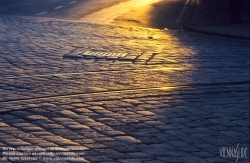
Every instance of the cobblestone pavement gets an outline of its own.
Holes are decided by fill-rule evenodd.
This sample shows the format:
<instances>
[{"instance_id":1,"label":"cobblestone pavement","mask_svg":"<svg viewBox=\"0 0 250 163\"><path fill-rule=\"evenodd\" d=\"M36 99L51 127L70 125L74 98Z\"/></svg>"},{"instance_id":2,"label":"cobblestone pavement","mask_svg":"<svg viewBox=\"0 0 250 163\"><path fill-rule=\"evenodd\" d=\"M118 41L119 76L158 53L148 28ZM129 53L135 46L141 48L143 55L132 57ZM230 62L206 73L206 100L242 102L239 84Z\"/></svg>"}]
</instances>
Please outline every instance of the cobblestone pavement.
<instances>
[{"instance_id":1,"label":"cobblestone pavement","mask_svg":"<svg viewBox=\"0 0 250 163\"><path fill-rule=\"evenodd\" d=\"M29 162L33 159L39 159L35 162L99 162L106 163L116 162L127 163L137 163L188 162L192 163L221 162L249 162L249 156L249 41L206 36L180 31L166 31L154 29L125 27L77 22L43 18L0 16L0 23L0 90L0 145L2 153L0 158L0 162L18 162L17 158L30 160L19 160L19 162ZM229 153L220 153L228 149L237 149L247 152L231 158ZM12 155L6 152L14 149L18 151ZM38 150L37 154L29 153L32 148ZM47 158L58 158L53 160L38 160ZM17 154L26 154L27 157L22 156ZM95 55L88 55L91 51ZM41 153L43 149L46 153Z\"/></svg>"}]
</instances>

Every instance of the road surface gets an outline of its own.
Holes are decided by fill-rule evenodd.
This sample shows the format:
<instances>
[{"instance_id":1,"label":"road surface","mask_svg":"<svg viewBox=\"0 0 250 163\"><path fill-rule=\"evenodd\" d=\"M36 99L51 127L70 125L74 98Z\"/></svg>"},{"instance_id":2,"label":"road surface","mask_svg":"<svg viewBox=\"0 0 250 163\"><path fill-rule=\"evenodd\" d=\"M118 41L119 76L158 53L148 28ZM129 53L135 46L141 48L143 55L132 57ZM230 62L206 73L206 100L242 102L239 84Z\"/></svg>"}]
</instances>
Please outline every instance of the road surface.
<instances>
[{"instance_id":1,"label":"road surface","mask_svg":"<svg viewBox=\"0 0 250 163\"><path fill-rule=\"evenodd\" d=\"M249 156L244 153L249 149L249 41L240 40L196 34L180 30L164 30L103 24L101 22L140 26L157 25L162 20L153 16L166 10L165 21L172 25L180 20L184 9L176 2L162 1L161 3L142 5L147 0L142 0L141 7L117 9L127 3L120 4L116 2L105 3L106 7L96 4L108 1L86 1L46 0L0 0L0 35L0 162L5 163L37 160L41 162L69 163L73 162L92 163L102 163L106 162L115 163L135 162L150 163L183 162L189 163L200 162L206 163L219 162L235 162L236 158L227 158L223 152L227 149L243 149L244 156L239 158L237 163L249 162ZM148 12L152 13L149 18L143 17ZM62 151L54 151L55 147L60 147ZM100 23L88 23L79 21L98 22L99 19ZM78 21L68 21L59 19L70 19ZM172 8L173 13L164 8ZM93 2L97 5L86 5ZM19 16L2 16L2 14L9 15Z\"/></svg>"},{"instance_id":2,"label":"road surface","mask_svg":"<svg viewBox=\"0 0 250 163\"><path fill-rule=\"evenodd\" d=\"M136 26L148 27L157 28L161 28L176 29L181 28L181 17L185 8L185 4L187 0L142 0L144 1L136 0L17 0L1 0L0 5L0 15L15 15L34 16L55 18L76 20L105 23L105 22L119 24L119 25ZM84 17L89 16L86 18Z\"/></svg>"}]
</instances>

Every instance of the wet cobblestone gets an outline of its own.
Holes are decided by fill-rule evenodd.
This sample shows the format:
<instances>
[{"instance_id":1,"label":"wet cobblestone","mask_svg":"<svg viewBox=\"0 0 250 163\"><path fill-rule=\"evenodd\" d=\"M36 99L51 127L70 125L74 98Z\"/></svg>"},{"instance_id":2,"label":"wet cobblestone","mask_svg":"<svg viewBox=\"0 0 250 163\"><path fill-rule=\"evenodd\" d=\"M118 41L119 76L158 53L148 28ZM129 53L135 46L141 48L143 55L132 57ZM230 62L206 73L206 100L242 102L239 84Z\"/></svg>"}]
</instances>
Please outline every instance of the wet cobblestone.
<instances>
[{"instance_id":1,"label":"wet cobblestone","mask_svg":"<svg viewBox=\"0 0 250 163\"><path fill-rule=\"evenodd\" d=\"M206 36L179 31L166 31L153 29L125 27L55 20L42 18L0 16L0 66L3 71L0 72L0 147L57 147L67 148L75 146L85 148L82 162L142 162L146 163L155 162L221 162L236 161L231 158L221 158L220 153L220 147L236 147L238 143L243 147L249 147L249 42L245 41ZM128 56L128 60L124 61L117 59L110 61L91 58L62 58L66 55L78 55L85 51L119 53L140 54ZM240 157L239 162L250 161ZM135 55L134 62L127 62ZM4 161L0 154L0 162Z\"/></svg>"}]
</instances>

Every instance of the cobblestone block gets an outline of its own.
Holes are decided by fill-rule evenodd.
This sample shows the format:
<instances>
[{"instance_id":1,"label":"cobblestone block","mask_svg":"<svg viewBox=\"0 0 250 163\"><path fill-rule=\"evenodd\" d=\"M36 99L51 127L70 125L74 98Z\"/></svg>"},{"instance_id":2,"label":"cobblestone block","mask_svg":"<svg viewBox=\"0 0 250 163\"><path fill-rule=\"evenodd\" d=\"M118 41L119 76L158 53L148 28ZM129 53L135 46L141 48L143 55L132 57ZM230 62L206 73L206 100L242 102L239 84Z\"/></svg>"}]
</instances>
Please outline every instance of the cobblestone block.
<instances>
[{"instance_id":1,"label":"cobblestone block","mask_svg":"<svg viewBox=\"0 0 250 163\"><path fill-rule=\"evenodd\" d=\"M113 138L115 139L122 142L122 143L129 144L134 144L141 143L141 141L134 138L130 136L117 136Z\"/></svg>"}]
</instances>

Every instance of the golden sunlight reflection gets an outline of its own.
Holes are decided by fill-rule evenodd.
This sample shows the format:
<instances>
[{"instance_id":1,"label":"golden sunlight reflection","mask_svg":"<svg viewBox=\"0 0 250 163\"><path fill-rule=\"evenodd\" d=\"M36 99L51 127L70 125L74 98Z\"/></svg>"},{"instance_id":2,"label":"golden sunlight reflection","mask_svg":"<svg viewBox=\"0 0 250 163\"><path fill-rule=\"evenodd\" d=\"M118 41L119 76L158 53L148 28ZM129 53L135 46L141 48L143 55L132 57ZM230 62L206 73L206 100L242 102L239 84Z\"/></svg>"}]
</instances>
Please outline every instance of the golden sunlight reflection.
<instances>
[{"instance_id":1,"label":"golden sunlight reflection","mask_svg":"<svg viewBox=\"0 0 250 163\"><path fill-rule=\"evenodd\" d=\"M131 0L130 4L131 3L132 3L132 7L140 7L150 4L155 3L161 1L159 0Z\"/></svg>"},{"instance_id":2,"label":"golden sunlight reflection","mask_svg":"<svg viewBox=\"0 0 250 163\"><path fill-rule=\"evenodd\" d=\"M133 9L137 9L137 10L142 7L144 7L150 4L156 3L157 2L161 0L129 0L131 1L123 2L122 2L118 4L101 10L86 16L80 19L82 21L89 22L104 23L108 23L112 22L115 18Z\"/></svg>"},{"instance_id":3,"label":"golden sunlight reflection","mask_svg":"<svg viewBox=\"0 0 250 163\"><path fill-rule=\"evenodd\" d=\"M129 75L125 77L116 84L121 84L121 88L115 92L152 91L159 91L174 92L189 83L184 81L191 81L192 76L190 70L195 67L189 61L196 53L197 49L182 42L178 36L178 31L166 30L162 30L150 28L146 28L150 19L150 12L154 9L154 5L163 0L131 0L126 2L122 2L118 4L91 14L81 19L83 21L98 23L110 23L128 27L124 28L118 28L116 32L121 35L118 36L112 40L113 47L120 47L127 52L139 56L136 62L140 62L148 65L152 68L161 69L157 73L145 72L137 72L137 75L133 76ZM124 90L124 85L130 85L130 88ZM143 28L133 28L133 26L140 27L145 27ZM133 39L119 39L124 37ZM113 77L109 77L110 81ZM108 89L114 89L113 87ZM155 65L150 65L152 63Z\"/></svg>"},{"instance_id":4,"label":"golden sunlight reflection","mask_svg":"<svg viewBox=\"0 0 250 163\"><path fill-rule=\"evenodd\" d=\"M134 49L145 49L146 53L150 53L147 55L143 56L150 57L150 61L154 61L158 60L159 62L157 63L175 63L174 66L183 67L182 62L180 61L186 60L193 57L197 53L197 49L193 47L188 45L184 45L175 35L168 32L166 32L162 30L151 30L149 29L146 33L144 29L142 32L137 31L138 38L140 38L139 40L137 39L126 40L126 45L133 48ZM192 67L192 64L185 61L185 63ZM150 55L152 56L147 56Z\"/></svg>"}]
</instances>

